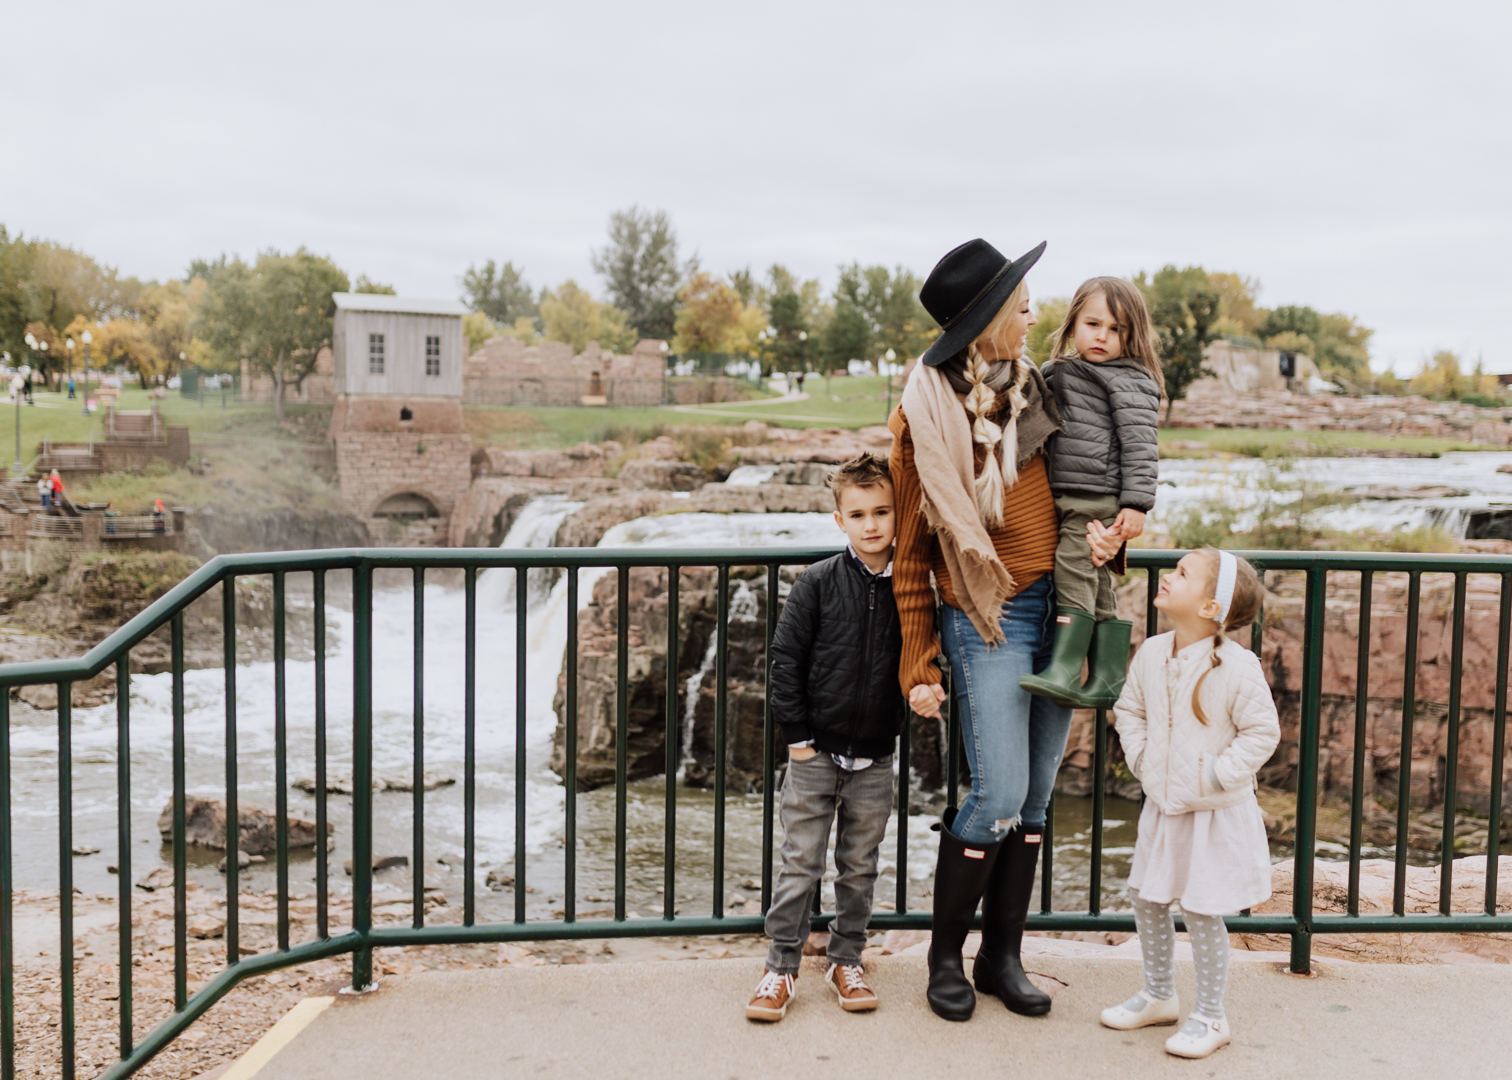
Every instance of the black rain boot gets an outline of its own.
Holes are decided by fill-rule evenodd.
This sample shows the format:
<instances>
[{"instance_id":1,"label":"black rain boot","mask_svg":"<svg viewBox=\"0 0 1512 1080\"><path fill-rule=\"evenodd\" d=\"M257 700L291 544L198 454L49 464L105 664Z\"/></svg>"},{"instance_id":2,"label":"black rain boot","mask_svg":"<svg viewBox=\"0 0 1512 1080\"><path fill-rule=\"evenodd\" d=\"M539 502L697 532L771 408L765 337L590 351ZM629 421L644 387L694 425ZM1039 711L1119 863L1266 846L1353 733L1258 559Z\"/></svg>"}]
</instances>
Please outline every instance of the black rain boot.
<instances>
[{"instance_id":1,"label":"black rain boot","mask_svg":"<svg viewBox=\"0 0 1512 1080\"><path fill-rule=\"evenodd\" d=\"M1095 626L1089 651L1089 676L1079 695L1079 704L1084 708L1109 709L1116 703L1125 682L1129 661L1132 622L1111 619L1098 621Z\"/></svg>"},{"instance_id":2,"label":"black rain boot","mask_svg":"<svg viewBox=\"0 0 1512 1080\"><path fill-rule=\"evenodd\" d=\"M1003 842L983 899L983 925L982 942L973 965L973 977L977 991L1000 998L1009 1010L1020 1015L1036 1016L1048 1013L1051 1008L1051 998L1034 986L1025 973L1020 958L1021 942L1033 891L1037 863L1041 854L1043 827L1019 827Z\"/></svg>"},{"instance_id":3,"label":"black rain boot","mask_svg":"<svg viewBox=\"0 0 1512 1080\"><path fill-rule=\"evenodd\" d=\"M961 951L1003 843L968 844L955 837L948 829L954 812L948 812L941 834L934 886L931 946L928 954L929 982L927 997L930 1007L938 1016L951 1021L968 1021L973 1013L977 997L964 973Z\"/></svg>"},{"instance_id":4,"label":"black rain boot","mask_svg":"<svg viewBox=\"0 0 1512 1080\"><path fill-rule=\"evenodd\" d=\"M1072 608L1059 608L1051 663L1042 673L1021 676L1019 683L1021 688L1034 695L1050 697L1059 704L1076 707L1080 701L1082 668L1086 658L1095 620L1091 613Z\"/></svg>"}]
</instances>

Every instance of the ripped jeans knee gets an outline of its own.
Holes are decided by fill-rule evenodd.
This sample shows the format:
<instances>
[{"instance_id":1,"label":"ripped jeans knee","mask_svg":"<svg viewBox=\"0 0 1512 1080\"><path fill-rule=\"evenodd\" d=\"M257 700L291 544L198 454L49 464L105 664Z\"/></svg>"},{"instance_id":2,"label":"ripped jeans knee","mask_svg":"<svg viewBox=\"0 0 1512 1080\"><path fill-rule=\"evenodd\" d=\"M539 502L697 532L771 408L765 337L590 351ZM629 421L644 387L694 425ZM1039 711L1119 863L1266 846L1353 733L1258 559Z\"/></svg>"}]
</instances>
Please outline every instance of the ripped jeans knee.
<instances>
[{"instance_id":1,"label":"ripped jeans knee","mask_svg":"<svg viewBox=\"0 0 1512 1080\"><path fill-rule=\"evenodd\" d=\"M971 775L971 788L950 828L953 834L969 843L996 843L1021 826L1043 827L1069 732L1072 711L1044 697L1031 696L1017 685L1020 677L1048 666L1053 638L1054 592L1048 574L1023 591L1006 606L999 624L1006 640L990 649L961 610L948 606L941 609L941 642L951 664L952 688Z\"/></svg>"}]
</instances>

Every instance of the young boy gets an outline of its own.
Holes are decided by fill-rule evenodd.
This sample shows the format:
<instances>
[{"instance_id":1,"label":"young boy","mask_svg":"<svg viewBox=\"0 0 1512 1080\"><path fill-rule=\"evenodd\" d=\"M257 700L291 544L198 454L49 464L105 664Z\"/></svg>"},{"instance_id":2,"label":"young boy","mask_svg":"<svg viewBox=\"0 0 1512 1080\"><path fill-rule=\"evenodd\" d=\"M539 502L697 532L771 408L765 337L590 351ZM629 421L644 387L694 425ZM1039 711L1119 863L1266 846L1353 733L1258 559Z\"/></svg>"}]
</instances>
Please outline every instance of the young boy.
<instances>
[{"instance_id":1,"label":"young boy","mask_svg":"<svg viewBox=\"0 0 1512 1080\"><path fill-rule=\"evenodd\" d=\"M903 714L897 679L901 650L900 625L891 585L894 527L893 487L885 460L864 454L841 465L829 481L837 506L835 521L848 538L847 551L808 567L793 584L773 638L771 704L789 748L789 765L781 793L782 865L764 927L771 942L765 973L745 1011L748 1019L780 1021L792 997L803 945L809 933L812 896L823 875L831 823L836 822L836 916L831 929L826 980L846 1012L876 1009L877 998L864 981L861 959L871 909L879 852L895 797L892 757Z\"/></svg>"}]
</instances>

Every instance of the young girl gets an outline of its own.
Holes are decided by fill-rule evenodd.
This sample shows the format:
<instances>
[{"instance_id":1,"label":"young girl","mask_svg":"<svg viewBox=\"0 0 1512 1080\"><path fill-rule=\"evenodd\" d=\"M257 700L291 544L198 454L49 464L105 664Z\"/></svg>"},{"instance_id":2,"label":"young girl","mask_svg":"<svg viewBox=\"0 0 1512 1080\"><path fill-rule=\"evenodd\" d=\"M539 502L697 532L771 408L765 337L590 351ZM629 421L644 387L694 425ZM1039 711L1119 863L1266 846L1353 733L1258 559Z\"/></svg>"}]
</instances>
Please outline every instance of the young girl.
<instances>
[{"instance_id":1,"label":"young girl","mask_svg":"<svg viewBox=\"0 0 1512 1080\"><path fill-rule=\"evenodd\" d=\"M1255 654L1224 635L1254 621L1264 590L1251 564L1225 551L1205 548L1187 554L1161 582L1155 603L1176 629L1147 640L1136 654L1115 710L1115 725L1131 770L1146 793L1129 881L1143 958L1144 986L1134 997L1101 1013L1102 1024L1120 1031L1176 1022L1181 1015L1174 984L1174 932L1170 903L1180 900L1196 967L1197 1001L1185 1025L1164 1043L1169 1054L1201 1059L1231 1041L1223 1006L1229 959L1228 935L1221 915L1257 905L1270 896L1271 864L1262 817L1254 793L1255 775L1280 742L1277 711Z\"/></svg>"},{"instance_id":2,"label":"young girl","mask_svg":"<svg viewBox=\"0 0 1512 1080\"><path fill-rule=\"evenodd\" d=\"M1045 671L1020 678L1020 688L1073 707L1110 708L1118 698L1128 661L1131 624L1118 619L1111 565L1093 566L1088 539L1089 522L1097 520L1125 542L1142 534L1145 515L1154 506L1158 469L1157 432L1159 406L1164 384L1156 337L1140 290L1129 282L1112 276L1087 280L1075 293L1043 373L1059 408L1062 426L1051 442L1048 474L1060 522L1054 574L1058 623L1052 661ZM1087 684L1081 684L1082 667L1090 652L1092 664Z\"/></svg>"}]
</instances>

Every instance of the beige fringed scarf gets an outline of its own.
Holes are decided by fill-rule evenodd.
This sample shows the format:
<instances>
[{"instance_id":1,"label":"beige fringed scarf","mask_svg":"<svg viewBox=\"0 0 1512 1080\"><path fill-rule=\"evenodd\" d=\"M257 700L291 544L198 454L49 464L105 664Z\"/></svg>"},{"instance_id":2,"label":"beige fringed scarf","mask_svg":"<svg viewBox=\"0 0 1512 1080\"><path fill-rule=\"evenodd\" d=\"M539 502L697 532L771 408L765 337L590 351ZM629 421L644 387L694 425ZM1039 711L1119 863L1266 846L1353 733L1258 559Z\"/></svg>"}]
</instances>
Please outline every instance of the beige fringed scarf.
<instances>
[{"instance_id":1,"label":"beige fringed scarf","mask_svg":"<svg viewBox=\"0 0 1512 1080\"><path fill-rule=\"evenodd\" d=\"M1059 426L1059 418L1037 372L1028 360L1018 360L1006 390L1010 404L1005 422L1000 424L978 413L972 418L963 405L946 374L936 367L917 364L900 402L909 425L922 492L921 509L932 532L936 535L957 601L985 642L992 646L1005 640L998 625L1002 606L1018 589L1013 579L998 557L988 529L1001 524L1003 492L1016 481L1019 469ZM974 443L981 442L989 449L982 473L996 472L1000 480L995 485L976 476ZM996 503L986 504L983 486L996 488ZM990 377L976 380L970 393L977 394L986 382L998 382Z\"/></svg>"}]
</instances>

